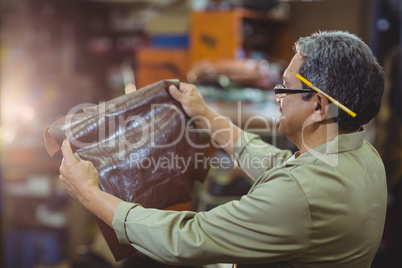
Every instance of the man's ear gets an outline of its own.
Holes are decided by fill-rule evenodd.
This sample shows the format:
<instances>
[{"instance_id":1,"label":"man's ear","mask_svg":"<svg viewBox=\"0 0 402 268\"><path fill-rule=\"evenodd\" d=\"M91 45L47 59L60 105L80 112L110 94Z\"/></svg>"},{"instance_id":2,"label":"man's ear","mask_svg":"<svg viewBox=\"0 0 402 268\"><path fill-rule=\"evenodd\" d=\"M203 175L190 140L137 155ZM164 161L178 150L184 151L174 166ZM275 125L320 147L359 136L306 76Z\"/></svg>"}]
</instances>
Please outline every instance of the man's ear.
<instances>
[{"instance_id":1,"label":"man's ear","mask_svg":"<svg viewBox=\"0 0 402 268\"><path fill-rule=\"evenodd\" d=\"M317 123L326 121L329 110L329 102L327 98L322 94L317 92L313 98L313 100L314 110L312 115L311 116L311 120L312 120Z\"/></svg>"}]
</instances>

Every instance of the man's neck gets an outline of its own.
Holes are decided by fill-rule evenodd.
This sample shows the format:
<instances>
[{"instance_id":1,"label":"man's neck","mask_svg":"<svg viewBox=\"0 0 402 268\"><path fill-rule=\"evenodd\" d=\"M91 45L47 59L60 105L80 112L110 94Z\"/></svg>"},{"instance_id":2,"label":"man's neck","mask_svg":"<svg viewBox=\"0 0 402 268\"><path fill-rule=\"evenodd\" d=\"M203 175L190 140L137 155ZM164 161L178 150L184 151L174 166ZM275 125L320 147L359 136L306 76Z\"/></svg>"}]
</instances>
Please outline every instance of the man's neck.
<instances>
[{"instance_id":1,"label":"man's neck","mask_svg":"<svg viewBox=\"0 0 402 268\"><path fill-rule=\"evenodd\" d=\"M338 126L335 122L330 124L325 124L317 125L306 128L300 136L297 143L294 144L298 147L300 152L299 156L303 154L309 150L317 147L328 142L333 140L340 134L342 134L338 128Z\"/></svg>"}]
</instances>

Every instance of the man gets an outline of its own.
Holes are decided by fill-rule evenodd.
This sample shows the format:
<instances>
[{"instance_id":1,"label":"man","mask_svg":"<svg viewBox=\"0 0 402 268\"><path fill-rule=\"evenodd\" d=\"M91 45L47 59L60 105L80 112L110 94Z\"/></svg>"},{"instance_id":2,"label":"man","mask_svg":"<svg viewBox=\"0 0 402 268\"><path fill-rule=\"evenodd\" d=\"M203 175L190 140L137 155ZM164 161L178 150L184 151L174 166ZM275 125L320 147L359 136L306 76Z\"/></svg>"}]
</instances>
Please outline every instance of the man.
<instances>
[{"instance_id":1,"label":"man","mask_svg":"<svg viewBox=\"0 0 402 268\"><path fill-rule=\"evenodd\" d=\"M171 264L196 265L212 263L237 263L237 267L370 267L381 239L385 219L386 201L386 181L384 168L378 153L364 138L365 131L361 126L367 123L378 113L384 82L382 69L376 61L368 47L357 37L345 32L322 32L300 39L295 45L295 55L283 75L283 85L276 87L277 99L282 114L279 125L279 132L295 144L299 150L295 155L262 142L257 135L244 132L209 109L192 85L181 84L179 89L172 86L169 93L180 102L188 115L195 118L197 127L207 130L217 144L222 146L255 182L249 193L237 201L229 202L207 212L181 212L146 209L139 204L129 204L98 189L98 173L90 162L84 161L72 153L69 143L65 141L62 147L64 158L60 170L60 180L67 191L113 228L122 243L129 243L140 251L161 262ZM300 74L321 90L320 93L304 85L295 74ZM272 164L269 168L262 164L259 168L249 164L257 159ZM341 104L358 115L354 117L337 107ZM279 166L281 159L288 159Z\"/></svg>"}]
</instances>

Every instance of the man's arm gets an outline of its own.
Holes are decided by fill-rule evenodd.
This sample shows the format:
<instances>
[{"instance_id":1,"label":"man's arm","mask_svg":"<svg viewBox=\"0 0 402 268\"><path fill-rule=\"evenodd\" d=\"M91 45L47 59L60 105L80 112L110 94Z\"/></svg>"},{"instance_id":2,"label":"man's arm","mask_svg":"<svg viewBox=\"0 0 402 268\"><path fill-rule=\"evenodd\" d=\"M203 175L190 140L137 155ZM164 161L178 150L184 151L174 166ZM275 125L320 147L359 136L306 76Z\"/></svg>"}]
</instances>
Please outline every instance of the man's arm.
<instances>
[{"instance_id":1,"label":"man's arm","mask_svg":"<svg viewBox=\"0 0 402 268\"><path fill-rule=\"evenodd\" d=\"M201 129L207 132L211 137L214 145L225 150L230 155L231 155L235 144L239 137L242 135L243 131L226 118L212 111L205 102L198 92L195 86L190 84L180 83L180 89L173 85L169 89L171 96L181 103L183 108L187 115L193 119L198 129Z\"/></svg>"},{"instance_id":2,"label":"man's arm","mask_svg":"<svg viewBox=\"0 0 402 268\"><path fill-rule=\"evenodd\" d=\"M310 244L311 226L309 205L303 191L295 179L288 172L279 170L274 173L261 178L255 187L238 201L229 202L219 206L207 212L173 211L144 208L140 205L123 202L118 205L113 222L113 226L120 243L130 244L141 252L154 259L165 264L194 265L223 262L234 263L274 263L296 258L304 253Z\"/></svg>"},{"instance_id":3,"label":"man's arm","mask_svg":"<svg viewBox=\"0 0 402 268\"><path fill-rule=\"evenodd\" d=\"M243 131L226 118L217 114L210 109L199 94L195 86L190 84L180 83L180 89L172 85L169 89L171 95L182 104L184 110L188 116L192 117L198 128L206 131L211 137L214 145L225 150L232 158L236 162L237 166L244 170L253 180L257 179L263 172L281 164L291 157L292 153L288 150L281 150L272 145L265 143L256 135L248 133L245 136Z\"/></svg>"}]
</instances>

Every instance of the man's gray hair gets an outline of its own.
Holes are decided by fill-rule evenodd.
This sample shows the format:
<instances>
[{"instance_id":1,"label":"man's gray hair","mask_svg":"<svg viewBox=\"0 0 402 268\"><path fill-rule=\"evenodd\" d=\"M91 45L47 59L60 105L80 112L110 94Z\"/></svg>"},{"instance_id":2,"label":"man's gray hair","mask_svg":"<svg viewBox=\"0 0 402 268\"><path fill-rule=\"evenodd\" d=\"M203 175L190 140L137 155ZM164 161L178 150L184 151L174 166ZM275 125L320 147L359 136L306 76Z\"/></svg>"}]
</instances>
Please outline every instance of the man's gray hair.
<instances>
[{"instance_id":1,"label":"man's gray hair","mask_svg":"<svg viewBox=\"0 0 402 268\"><path fill-rule=\"evenodd\" d=\"M304 62L299 72L312 83L356 113L356 119L340 110L338 120L340 128L346 131L355 131L362 125L367 123L378 113L384 88L384 75L381 67L375 58L371 50L361 39L354 35L347 32L337 31L326 31L314 33L310 36L300 38L295 44L295 50L302 58Z\"/></svg>"}]
</instances>

